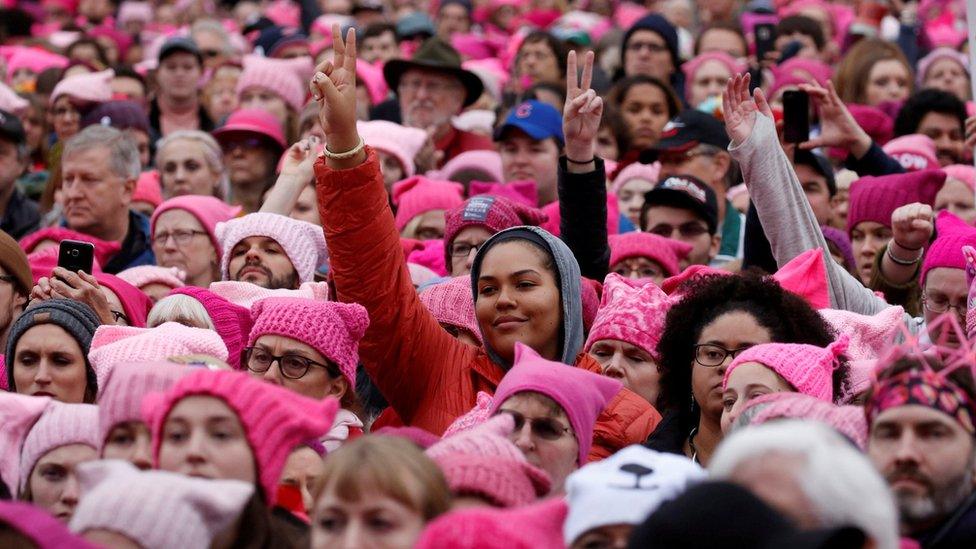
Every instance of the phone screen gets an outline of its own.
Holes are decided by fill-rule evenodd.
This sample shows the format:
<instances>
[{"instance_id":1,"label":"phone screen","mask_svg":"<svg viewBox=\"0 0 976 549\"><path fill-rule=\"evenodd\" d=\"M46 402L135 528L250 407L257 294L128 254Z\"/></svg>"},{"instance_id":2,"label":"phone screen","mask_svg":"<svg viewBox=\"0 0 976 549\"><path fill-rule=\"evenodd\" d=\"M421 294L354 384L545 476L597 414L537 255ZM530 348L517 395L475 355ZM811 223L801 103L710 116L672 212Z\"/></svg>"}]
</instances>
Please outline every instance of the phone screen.
<instances>
[{"instance_id":1,"label":"phone screen","mask_svg":"<svg viewBox=\"0 0 976 549\"><path fill-rule=\"evenodd\" d=\"M783 99L784 121L784 141L792 143L800 143L809 140L810 125L809 116L809 98L806 92L795 90L789 90L784 92Z\"/></svg>"}]
</instances>

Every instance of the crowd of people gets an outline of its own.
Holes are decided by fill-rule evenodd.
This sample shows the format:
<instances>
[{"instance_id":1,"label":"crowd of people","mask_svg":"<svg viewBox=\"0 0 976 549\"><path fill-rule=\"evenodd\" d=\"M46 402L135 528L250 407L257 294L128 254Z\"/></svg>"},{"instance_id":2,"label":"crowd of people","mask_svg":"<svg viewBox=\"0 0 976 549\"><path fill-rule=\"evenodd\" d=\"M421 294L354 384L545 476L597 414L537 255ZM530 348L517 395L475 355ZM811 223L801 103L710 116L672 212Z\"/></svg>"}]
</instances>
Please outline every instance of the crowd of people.
<instances>
[{"instance_id":1,"label":"crowd of people","mask_svg":"<svg viewBox=\"0 0 976 549\"><path fill-rule=\"evenodd\" d=\"M962 0L574 0L7 0L0 9L0 546L14 548L618 548L781 547L943 549L976 547L976 117Z\"/></svg>"}]
</instances>

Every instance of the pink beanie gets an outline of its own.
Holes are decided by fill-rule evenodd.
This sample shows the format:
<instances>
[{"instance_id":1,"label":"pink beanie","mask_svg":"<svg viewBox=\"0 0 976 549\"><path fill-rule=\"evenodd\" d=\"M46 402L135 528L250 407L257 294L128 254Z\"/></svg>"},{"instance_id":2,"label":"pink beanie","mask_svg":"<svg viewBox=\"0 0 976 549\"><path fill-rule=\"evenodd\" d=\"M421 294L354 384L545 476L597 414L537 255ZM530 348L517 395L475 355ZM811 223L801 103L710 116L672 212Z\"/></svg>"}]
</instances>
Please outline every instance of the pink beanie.
<instances>
[{"instance_id":1,"label":"pink beanie","mask_svg":"<svg viewBox=\"0 0 976 549\"><path fill-rule=\"evenodd\" d=\"M136 187L132 197L132 202L145 202L151 204L154 208L159 206L163 202L160 183L160 176L158 170L149 170L141 173L137 180Z\"/></svg>"},{"instance_id":2,"label":"pink beanie","mask_svg":"<svg viewBox=\"0 0 976 549\"><path fill-rule=\"evenodd\" d=\"M818 60L794 57L773 68L775 79L785 78L789 78L793 79L798 78L807 83L811 78L821 85L826 86L827 82L831 77L833 72L831 66Z\"/></svg>"},{"instance_id":3,"label":"pink beanie","mask_svg":"<svg viewBox=\"0 0 976 549\"><path fill-rule=\"evenodd\" d=\"M966 245L976 246L976 228L969 225L947 210L942 210L938 215L935 223L936 237L926 250L919 277L920 285L924 289L927 272L935 268L949 268L962 270L966 268L966 262L962 252L962 247Z\"/></svg>"},{"instance_id":4,"label":"pink beanie","mask_svg":"<svg viewBox=\"0 0 976 549\"><path fill-rule=\"evenodd\" d=\"M969 165L954 164L942 168L947 175L947 179L955 179L960 181L967 185L971 190L976 191L976 167Z\"/></svg>"},{"instance_id":5,"label":"pink beanie","mask_svg":"<svg viewBox=\"0 0 976 549\"><path fill-rule=\"evenodd\" d=\"M639 179L647 181L653 185L657 183L660 175L660 163L656 162L652 164L645 164L638 162L633 162L618 172L612 183L611 190L614 195L618 194L624 185L632 180Z\"/></svg>"},{"instance_id":6,"label":"pink beanie","mask_svg":"<svg viewBox=\"0 0 976 549\"><path fill-rule=\"evenodd\" d=\"M494 182L470 181L468 187L468 193L470 197L485 195L501 196L533 208L538 205L538 190L535 181L529 180L504 182Z\"/></svg>"},{"instance_id":7,"label":"pink beanie","mask_svg":"<svg viewBox=\"0 0 976 549\"><path fill-rule=\"evenodd\" d=\"M129 319L129 325L136 327L144 327L149 312L153 304L150 298L135 286L114 275L96 271L91 274L100 285L108 288L118 297L123 307L123 311Z\"/></svg>"},{"instance_id":8,"label":"pink beanie","mask_svg":"<svg viewBox=\"0 0 976 549\"><path fill-rule=\"evenodd\" d=\"M472 336L480 345L482 341L482 335L475 316L475 311L470 277L464 276L451 278L446 282L426 287L419 295L420 301L425 305L439 323L462 329Z\"/></svg>"},{"instance_id":9,"label":"pink beanie","mask_svg":"<svg viewBox=\"0 0 976 549\"><path fill-rule=\"evenodd\" d=\"M490 413L493 401L493 397L489 393L482 391L478 391L476 398L476 404L471 410L457 417L443 433L442 438L446 438L458 433L471 429L485 422L491 417Z\"/></svg>"},{"instance_id":10,"label":"pink beanie","mask_svg":"<svg viewBox=\"0 0 976 549\"><path fill-rule=\"evenodd\" d=\"M70 529L81 534L88 530L104 530L120 532L146 549L160 549L168 547L209 547L215 537L225 531L239 518L254 493L254 485L236 480L216 480L196 478L164 471L141 471L128 462L117 460L107 460L82 464L78 468L78 478L83 496L70 521Z\"/></svg>"},{"instance_id":11,"label":"pink beanie","mask_svg":"<svg viewBox=\"0 0 976 549\"><path fill-rule=\"evenodd\" d=\"M548 494L551 488L551 481L545 472L528 463L523 453L509 439L514 429L514 418L508 414L501 414L474 428L443 439L426 450L427 456L434 460L443 471L454 496L474 496L486 499L497 507L517 507L528 504Z\"/></svg>"},{"instance_id":12,"label":"pink beanie","mask_svg":"<svg viewBox=\"0 0 976 549\"><path fill-rule=\"evenodd\" d=\"M0 109L4 110L16 116L20 116L30 105L28 101L20 96L2 81L0 81Z\"/></svg>"},{"instance_id":13,"label":"pink beanie","mask_svg":"<svg viewBox=\"0 0 976 549\"><path fill-rule=\"evenodd\" d=\"M59 81L51 93L49 104L53 105L60 96L65 95L69 96L72 100L85 103L103 103L112 100L111 80L114 76L114 71L110 70L99 71L101 72L77 74Z\"/></svg>"},{"instance_id":14,"label":"pink beanie","mask_svg":"<svg viewBox=\"0 0 976 549\"><path fill-rule=\"evenodd\" d=\"M749 401L742 413L757 406L762 408L749 420L749 425L760 425L776 419L798 419L822 422L832 427L853 442L862 450L866 449L867 435L867 424L863 408L859 406L838 406L802 393L777 392L759 396Z\"/></svg>"},{"instance_id":15,"label":"pink beanie","mask_svg":"<svg viewBox=\"0 0 976 549\"><path fill-rule=\"evenodd\" d=\"M692 245L651 233L637 232L609 235L610 258L609 263L611 268L627 258L642 257L652 260L661 266L666 277L676 276L680 271L680 261L684 260L692 250Z\"/></svg>"},{"instance_id":16,"label":"pink beanie","mask_svg":"<svg viewBox=\"0 0 976 549\"><path fill-rule=\"evenodd\" d=\"M870 358L872 359L851 360L848 364L847 382L835 400L836 404L856 404L857 398L871 386L876 380L876 371L875 369L879 362L878 358Z\"/></svg>"},{"instance_id":17,"label":"pink beanie","mask_svg":"<svg viewBox=\"0 0 976 549\"><path fill-rule=\"evenodd\" d=\"M471 226L483 227L493 234L508 228L524 225L530 225L537 226L548 218L542 210L524 205L504 197L488 195L480 195L468 199L457 206L445 211L445 229L444 236L445 250L448 254L455 238L462 229ZM446 258L447 266L451 264L449 254Z\"/></svg>"},{"instance_id":18,"label":"pink beanie","mask_svg":"<svg viewBox=\"0 0 976 549\"><path fill-rule=\"evenodd\" d=\"M327 249L322 228L311 223L272 213L258 212L217 224L215 233L222 244L221 275L226 281L230 276L228 271L231 251L236 244L252 236L263 236L276 241L284 250L295 269L301 282L313 281L317 268L327 261Z\"/></svg>"},{"instance_id":19,"label":"pink beanie","mask_svg":"<svg viewBox=\"0 0 976 549\"><path fill-rule=\"evenodd\" d=\"M745 65L724 51L710 51L698 55L682 64L681 68L689 84L688 89L691 90L691 83L694 79L697 72L705 63L712 61L718 62L727 69L731 76L743 73L746 69Z\"/></svg>"},{"instance_id":20,"label":"pink beanie","mask_svg":"<svg viewBox=\"0 0 976 549\"><path fill-rule=\"evenodd\" d=\"M578 465L585 464L592 443L593 431L597 418L612 398L617 395L623 386L620 382L576 367L544 359L528 346L516 342L514 364L499 384L494 395L491 413L495 414L509 397L522 392L533 392L540 393L554 400L566 413L575 434L579 449Z\"/></svg>"},{"instance_id":21,"label":"pink beanie","mask_svg":"<svg viewBox=\"0 0 976 549\"><path fill-rule=\"evenodd\" d=\"M895 138L883 146L883 151L888 155L898 161L907 172L912 172L939 168L935 142L929 137L922 134L912 134Z\"/></svg>"},{"instance_id":22,"label":"pink beanie","mask_svg":"<svg viewBox=\"0 0 976 549\"><path fill-rule=\"evenodd\" d=\"M357 130L364 142L377 150L393 156L398 160L404 173L404 178L412 177L416 173L415 158L427 140L428 136L424 130L408 127L392 122L380 120L372 121L357 121Z\"/></svg>"},{"instance_id":23,"label":"pink beanie","mask_svg":"<svg viewBox=\"0 0 976 549\"><path fill-rule=\"evenodd\" d=\"M439 170L434 170L427 172L427 176L434 179L454 181L460 172L471 170L484 173L489 181L500 181L504 180L501 158L497 151L489 150L473 150L464 152L452 158Z\"/></svg>"},{"instance_id":24,"label":"pink beanie","mask_svg":"<svg viewBox=\"0 0 976 549\"><path fill-rule=\"evenodd\" d=\"M180 288L184 286L185 273L175 267L164 267L152 265L145 265L122 270L117 276L124 281L139 289L154 283L162 284L172 289L176 288Z\"/></svg>"},{"instance_id":25,"label":"pink beanie","mask_svg":"<svg viewBox=\"0 0 976 549\"><path fill-rule=\"evenodd\" d=\"M327 282L303 282L297 290L285 289L268 289L247 282L225 281L213 282L209 287L210 291L234 304L249 309L259 300L271 297L290 297L321 300L330 300L330 289Z\"/></svg>"},{"instance_id":26,"label":"pink beanie","mask_svg":"<svg viewBox=\"0 0 976 549\"><path fill-rule=\"evenodd\" d=\"M798 255L780 268L772 277L784 289L803 298L815 309L831 307L830 296L823 251L819 249L810 249Z\"/></svg>"},{"instance_id":27,"label":"pink beanie","mask_svg":"<svg viewBox=\"0 0 976 549\"><path fill-rule=\"evenodd\" d=\"M947 47L938 47L929 52L926 56L919 60L917 66L917 86L920 88L924 87L924 83L927 77L927 73L930 67L937 61L943 59L950 59L956 62L968 75L969 71L969 61L966 55L954 49Z\"/></svg>"},{"instance_id":28,"label":"pink beanie","mask_svg":"<svg viewBox=\"0 0 976 549\"><path fill-rule=\"evenodd\" d=\"M463 187L455 182L432 180L422 176L414 176L394 184L392 192L393 202L398 206L395 218L397 230L402 232L405 227L415 218L427 212L437 210L450 210L463 202Z\"/></svg>"},{"instance_id":29,"label":"pink beanie","mask_svg":"<svg viewBox=\"0 0 976 549\"><path fill-rule=\"evenodd\" d=\"M167 361L155 362L130 362L121 367L110 369L100 391L98 400L99 448L103 448L108 435L115 426L129 421L142 422L141 403L144 396L154 392L164 392L179 379L193 371L191 367Z\"/></svg>"},{"instance_id":30,"label":"pink beanie","mask_svg":"<svg viewBox=\"0 0 976 549\"><path fill-rule=\"evenodd\" d=\"M182 378L165 393L154 393L145 397L142 406L142 412L153 433L153 461L158 467L163 425L172 408L183 398L196 395L212 396L222 400L236 413L243 426L257 465L258 483L264 491L264 499L269 506L273 506L277 497L277 488L285 462L293 449L304 440L321 438L331 428L339 406L337 399L331 398L318 401L298 395L292 391L260 380L241 372L200 370Z\"/></svg>"},{"instance_id":31,"label":"pink beanie","mask_svg":"<svg viewBox=\"0 0 976 549\"><path fill-rule=\"evenodd\" d=\"M269 298L256 302L251 310L254 324L248 339L248 347L253 346L259 337L269 334L290 338L310 346L337 365L342 374L350 382L350 390L355 389L359 344L369 324L369 318L365 308L358 304L290 298Z\"/></svg>"},{"instance_id":32,"label":"pink beanie","mask_svg":"<svg viewBox=\"0 0 976 549\"><path fill-rule=\"evenodd\" d=\"M254 55L248 55L243 58L243 70L237 82L236 90L238 97L246 90L252 87L263 88L277 95L295 112L300 112L305 104L307 90L301 75L312 72L311 61L308 57L301 57L293 59L277 59Z\"/></svg>"},{"instance_id":33,"label":"pink beanie","mask_svg":"<svg viewBox=\"0 0 976 549\"><path fill-rule=\"evenodd\" d=\"M672 304L671 300L657 285L649 281L642 283L625 278L615 273L609 273L604 282L602 300L583 350L588 352L594 343L603 340L619 340L638 347L651 355L655 360L659 359L657 346L664 328L665 317Z\"/></svg>"},{"instance_id":34,"label":"pink beanie","mask_svg":"<svg viewBox=\"0 0 976 549\"><path fill-rule=\"evenodd\" d=\"M98 547L75 535L62 523L44 509L29 503L13 501L0 501L0 523L27 538L33 543L32 547L39 549L60 549L64 548L79 549L94 549Z\"/></svg>"},{"instance_id":35,"label":"pink beanie","mask_svg":"<svg viewBox=\"0 0 976 549\"><path fill-rule=\"evenodd\" d=\"M532 505L508 509L480 508L461 509L442 515L427 525L415 545L415 549L565 549L563 534L563 524L568 513L567 503L562 498L552 498Z\"/></svg>"},{"instance_id":36,"label":"pink beanie","mask_svg":"<svg viewBox=\"0 0 976 549\"><path fill-rule=\"evenodd\" d=\"M45 241L51 241L57 244L64 240L77 240L92 243L95 247L95 260L102 265L107 264L121 249L121 243L112 241L105 241L92 236L62 227L46 227L24 237L19 241L19 245L27 254L31 254L39 244Z\"/></svg>"},{"instance_id":37,"label":"pink beanie","mask_svg":"<svg viewBox=\"0 0 976 549\"><path fill-rule=\"evenodd\" d=\"M817 312L829 323L836 333L845 334L850 338L845 355L852 361L876 359L892 345L895 338L900 332L905 313L904 309L899 306L890 306L874 315L864 315L845 310L831 309L822 309Z\"/></svg>"},{"instance_id":38,"label":"pink beanie","mask_svg":"<svg viewBox=\"0 0 976 549\"><path fill-rule=\"evenodd\" d=\"M18 493L22 493L26 489L29 478L38 460L51 450L71 444L84 444L95 449L99 448L98 433L98 406L87 404L67 404L57 401L51 401L24 439L20 464L20 475Z\"/></svg>"},{"instance_id":39,"label":"pink beanie","mask_svg":"<svg viewBox=\"0 0 976 549\"><path fill-rule=\"evenodd\" d=\"M21 449L24 440L35 423L52 400L50 397L35 397L5 391L0 391L0 478L7 486L11 494L16 494L18 490L18 483L21 477L20 470Z\"/></svg>"},{"instance_id":40,"label":"pink beanie","mask_svg":"<svg viewBox=\"0 0 976 549\"><path fill-rule=\"evenodd\" d=\"M241 355L246 340L252 327L251 313L248 308L233 303L221 296L209 290L193 287L184 287L173 290L170 295L186 295L198 301L208 313L215 330L227 347L227 361L230 366L236 369L242 369L241 362Z\"/></svg>"},{"instance_id":41,"label":"pink beanie","mask_svg":"<svg viewBox=\"0 0 976 549\"><path fill-rule=\"evenodd\" d=\"M18 70L25 69L38 74L49 68L53 68L62 69L68 66L69 60L64 56L50 52L44 49L33 47L14 46L15 50L10 57L7 63L7 73L11 78Z\"/></svg>"},{"instance_id":42,"label":"pink beanie","mask_svg":"<svg viewBox=\"0 0 976 549\"><path fill-rule=\"evenodd\" d=\"M773 343L756 345L745 350L730 364L725 373L722 386L724 391L734 370L743 364L753 362L759 363L780 375L798 392L829 402L833 402L833 373L837 366L839 359L847 348L848 338L843 334L839 339L825 348L804 344L795 344Z\"/></svg>"},{"instance_id":43,"label":"pink beanie","mask_svg":"<svg viewBox=\"0 0 976 549\"><path fill-rule=\"evenodd\" d=\"M969 287L967 303L966 324L967 337L972 341L976 336L976 283L976 249L972 246L963 246L962 251L965 261L965 270L967 279L967 283Z\"/></svg>"},{"instance_id":44,"label":"pink beanie","mask_svg":"<svg viewBox=\"0 0 976 549\"><path fill-rule=\"evenodd\" d=\"M894 130L894 119L884 111L876 107L865 105L855 104L851 104L847 106L852 116L861 128L877 143L882 146L891 140ZM841 159L849 153L846 149L842 149L843 153Z\"/></svg>"},{"instance_id":45,"label":"pink beanie","mask_svg":"<svg viewBox=\"0 0 976 549\"><path fill-rule=\"evenodd\" d=\"M858 224L864 221L874 221L888 228L891 224L891 215L898 207L917 202L932 205L937 194L944 184L946 175L942 170L925 170L923 171L874 177L863 177L855 181L850 187L847 229L849 235Z\"/></svg>"},{"instance_id":46,"label":"pink beanie","mask_svg":"<svg viewBox=\"0 0 976 549\"><path fill-rule=\"evenodd\" d=\"M411 264L422 266L430 270L438 277L447 276L446 258L447 256L443 240L441 239L432 239L421 241L421 247L407 255L407 262Z\"/></svg>"},{"instance_id":47,"label":"pink beanie","mask_svg":"<svg viewBox=\"0 0 976 549\"><path fill-rule=\"evenodd\" d=\"M356 59L356 76L365 86L369 96L371 105L376 105L384 101L389 94L389 90L384 78L382 69L370 64L362 59ZM423 133L426 140L426 133L421 130L417 130Z\"/></svg>"},{"instance_id":48,"label":"pink beanie","mask_svg":"<svg viewBox=\"0 0 976 549\"><path fill-rule=\"evenodd\" d=\"M185 195L166 200L155 209L151 218L151 233L155 234L156 222L160 216L167 211L178 209L186 211L198 220L208 234L213 245L219 257L223 251L216 234L216 227L218 223L229 221L239 215L242 210L240 206L232 206L221 200L211 196Z\"/></svg>"}]
</instances>

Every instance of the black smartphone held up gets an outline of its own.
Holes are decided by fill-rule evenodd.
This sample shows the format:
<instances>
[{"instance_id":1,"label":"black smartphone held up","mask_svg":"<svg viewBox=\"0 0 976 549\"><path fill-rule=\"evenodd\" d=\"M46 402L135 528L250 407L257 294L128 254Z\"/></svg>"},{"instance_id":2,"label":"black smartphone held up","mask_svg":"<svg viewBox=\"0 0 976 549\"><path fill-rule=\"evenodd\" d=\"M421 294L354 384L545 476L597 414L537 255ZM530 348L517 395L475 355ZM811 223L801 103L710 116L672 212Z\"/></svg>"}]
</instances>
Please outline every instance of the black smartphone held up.
<instances>
[{"instance_id":1,"label":"black smartphone held up","mask_svg":"<svg viewBox=\"0 0 976 549\"><path fill-rule=\"evenodd\" d=\"M756 60L760 63L765 60L766 54L775 50L776 32L776 25L769 23L761 23L754 26L754 30L756 49Z\"/></svg>"},{"instance_id":2,"label":"black smartphone held up","mask_svg":"<svg viewBox=\"0 0 976 549\"><path fill-rule=\"evenodd\" d=\"M784 92L783 96L784 128L784 141L791 143L801 143L809 140L810 125L809 114L809 98L807 93L799 90L789 90Z\"/></svg>"},{"instance_id":3,"label":"black smartphone held up","mask_svg":"<svg viewBox=\"0 0 976 549\"><path fill-rule=\"evenodd\" d=\"M94 257L94 245L88 242L69 240L63 240L59 246L58 263L57 265L73 273L80 271L90 274L92 273Z\"/></svg>"}]
</instances>

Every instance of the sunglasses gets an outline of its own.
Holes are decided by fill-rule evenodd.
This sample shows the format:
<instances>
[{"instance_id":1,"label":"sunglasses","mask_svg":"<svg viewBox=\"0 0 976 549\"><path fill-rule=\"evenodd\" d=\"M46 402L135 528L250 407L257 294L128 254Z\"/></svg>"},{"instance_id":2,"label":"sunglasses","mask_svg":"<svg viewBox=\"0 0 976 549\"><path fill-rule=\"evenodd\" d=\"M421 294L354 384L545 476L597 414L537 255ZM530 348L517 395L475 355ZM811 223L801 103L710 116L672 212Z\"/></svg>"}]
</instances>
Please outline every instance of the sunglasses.
<instances>
[{"instance_id":1,"label":"sunglasses","mask_svg":"<svg viewBox=\"0 0 976 549\"><path fill-rule=\"evenodd\" d=\"M557 440L570 431L570 427L564 426L556 420L551 418L528 418L519 412L508 410L502 410L502 413L507 413L513 417L515 427L514 432L521 432L527 422L529 423L532 435L540 439L550 441Z\"/></svg>"}]
</instances>

